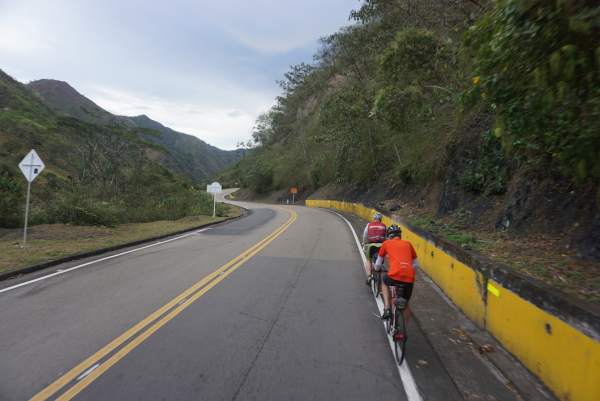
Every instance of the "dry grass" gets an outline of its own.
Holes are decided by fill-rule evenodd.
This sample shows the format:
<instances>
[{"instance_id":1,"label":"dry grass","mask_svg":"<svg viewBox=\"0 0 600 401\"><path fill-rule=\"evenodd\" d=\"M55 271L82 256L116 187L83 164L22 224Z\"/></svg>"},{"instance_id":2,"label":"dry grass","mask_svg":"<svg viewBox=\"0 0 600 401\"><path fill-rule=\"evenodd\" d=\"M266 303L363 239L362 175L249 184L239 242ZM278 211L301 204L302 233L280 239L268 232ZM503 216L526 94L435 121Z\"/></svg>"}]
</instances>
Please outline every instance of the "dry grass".
<instances>
[{"instance_id":1,"label":"dry grass","mask_svg":"<svg viewBox=\"0 0 600 401\"><path fill-rule=\"evenodd\" d=\"M240 215L240 208L229 206L228 217L218 217L214 219L210 216L192 216L173 221L159 221L143 223L124 224L114 228L90 226L78 226L59 224L33 226L28 232L28 241L26 249L21 247L22 230L0 230L0 273L16 270L26 266L58 259L67 256L113 246L166 234L172 233L216 221L221 221L229 217L236 217Z\"/></svg>"}]
</instances>

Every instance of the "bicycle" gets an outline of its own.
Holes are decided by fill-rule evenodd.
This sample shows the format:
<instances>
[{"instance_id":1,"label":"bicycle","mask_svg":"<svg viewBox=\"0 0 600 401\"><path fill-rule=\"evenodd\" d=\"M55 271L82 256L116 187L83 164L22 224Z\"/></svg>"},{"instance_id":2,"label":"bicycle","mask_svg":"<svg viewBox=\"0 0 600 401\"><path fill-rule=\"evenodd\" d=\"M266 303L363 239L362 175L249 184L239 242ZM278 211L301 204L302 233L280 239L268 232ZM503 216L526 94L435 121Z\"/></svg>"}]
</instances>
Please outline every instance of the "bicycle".
<instances>
[{"instance_id":1,"label":"bicycle","mask_svg":"<svg viewBox=\"0 0 600 401\"><path fill-rule=\"evenodd\" d=\"M374 296L377 297L381 295L381 285L382 281L381 270L377 270L373 269L372 276L370 282L371 290ZM372 247L379 248L382 246L382 243L369 243L364 246L364 252L367 257L370 257L370 252ZM373 266L375 266L376 261L378 256L376 251L371 260Z\"/></svg>"},{"instance_id":2,"label":"bicycle","mask_svg":"<svg viewBox=\"0 0 600 401\"><path fill-rule=\"evenodd\" d=\"M403 313L407 306L407 302L403 295L404 288L402 287L390 286L391 303L394 307L390 318L385 320L386 331L392 334L392 338L394 342L394 354L397 362L400 366L405 358L407 337L406 322Z\"/></svg>"}]
</instances>

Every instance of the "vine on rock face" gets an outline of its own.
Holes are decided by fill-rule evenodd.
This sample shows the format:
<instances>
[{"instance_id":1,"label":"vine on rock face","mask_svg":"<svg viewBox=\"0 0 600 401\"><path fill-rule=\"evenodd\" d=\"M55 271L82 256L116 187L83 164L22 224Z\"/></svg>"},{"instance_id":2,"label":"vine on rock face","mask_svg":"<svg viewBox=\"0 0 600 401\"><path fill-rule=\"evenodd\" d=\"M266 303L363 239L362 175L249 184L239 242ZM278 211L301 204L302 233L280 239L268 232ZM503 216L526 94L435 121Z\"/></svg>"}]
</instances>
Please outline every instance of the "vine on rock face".
<instances>
[{"instance_id":1,"label":"vine on rock face","mask_svg":"<svg viewBox=\"0 0 600 401\"><path fill-rule=\"evenodd\" d=\"M483 196L505 193L515 170L532 166L543 176L571 177L580 182L600 181L600 7L593 0L499 0L495 1L443 0L365 0L349 17L354 23L323 39L312 64L293 65L280 83L283 93L276 100L276 105L257 120L253 136L255 146L237 166L222 174L221 179L232 184L242 182L262 191L285 189L292 185L311 190L333 182L364 189L383 182L396 190L408 185L424 186L456 172L463 190ZM452 163L452 149L464 149L461 163Z\"/></svg>"}]
</instances>

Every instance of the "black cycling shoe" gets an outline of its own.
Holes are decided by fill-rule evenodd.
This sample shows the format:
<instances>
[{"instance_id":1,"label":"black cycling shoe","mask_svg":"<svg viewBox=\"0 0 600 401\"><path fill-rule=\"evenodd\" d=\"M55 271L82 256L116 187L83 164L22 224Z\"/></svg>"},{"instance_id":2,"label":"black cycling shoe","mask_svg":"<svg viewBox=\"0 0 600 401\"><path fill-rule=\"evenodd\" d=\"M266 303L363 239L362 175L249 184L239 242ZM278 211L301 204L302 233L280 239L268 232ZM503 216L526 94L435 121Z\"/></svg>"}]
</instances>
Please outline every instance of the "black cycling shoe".
<instances>
[{"instance_id":1,"label":"black cycling shoe","mask_svg":"<svg viewBox=\"0 0 600 401\"><path fill-rule=\"evenodd\" d=\"M383 315L381 317L382 320L391 319L391 310L389 309L385 309Z\"/></svg>"},{"instance_id":2,"label":"black cycling shoe","mask_svg":"<svg viewBox=\"0 0 600 401\"><path fill-rule=\"evenodd\" d=\"M373 276L371 275L369 275L366 280L366 285L369 286L370 286L371 282L373 278Z\"/></svg>"}]
</instances>

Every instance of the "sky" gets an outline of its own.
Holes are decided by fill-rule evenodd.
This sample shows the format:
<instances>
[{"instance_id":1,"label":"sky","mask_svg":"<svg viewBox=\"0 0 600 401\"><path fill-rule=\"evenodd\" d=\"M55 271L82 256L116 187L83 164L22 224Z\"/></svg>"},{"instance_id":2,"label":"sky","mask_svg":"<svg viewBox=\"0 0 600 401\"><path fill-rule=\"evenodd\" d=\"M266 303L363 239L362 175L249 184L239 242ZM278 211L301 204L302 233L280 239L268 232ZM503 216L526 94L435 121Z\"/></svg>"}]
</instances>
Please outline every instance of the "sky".
<instances>
[{"instance_id":1,"label":"sky","mask_svg":"<svg viewBox=\"0 0 600 401\"><path fill-rule=\"evenodd\" d=\"M0 0L0 68L17 80L25 83L37 79L48 78L66 81L81 93L112 113L130 116L144 114L176 130L194 135L211 144L224 149L234 149L239 142L249 139L256 117L270 108L280 91L276 83L292 64L311 61L320 37L333 33L348 23L349 12L361 6L359 0L223 0L219 1L189 0L152 1L130 0Z\"/></svg>"}]
</instances>

